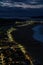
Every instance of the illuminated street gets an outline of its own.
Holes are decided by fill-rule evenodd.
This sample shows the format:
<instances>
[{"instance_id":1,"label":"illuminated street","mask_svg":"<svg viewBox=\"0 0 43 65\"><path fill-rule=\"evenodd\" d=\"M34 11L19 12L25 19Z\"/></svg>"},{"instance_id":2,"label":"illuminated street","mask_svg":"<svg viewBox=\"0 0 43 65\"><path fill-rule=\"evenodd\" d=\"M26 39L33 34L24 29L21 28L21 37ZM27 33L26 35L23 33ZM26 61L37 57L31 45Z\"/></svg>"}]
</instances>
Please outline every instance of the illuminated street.
<instances>
[{"instance_id":1,"label":"illuminated street","mask_svg":"<svg viewBox=\"0 0 43 65\"><path fill-rule=\"evenodd\" d=\"M20 21L16 21L15 23L11 23L11 24L6 23L4 25L2 25L2 27L0 29L1 32L0 32L0 65L34 65L35 63L34 64L35 60L37 60L37 58L39 54L39 58L40 58L40 49L39 48L41 47L41 44L39 42L36 42L34 41L31 36L32 35L31 27L34 28L35 25L37 26L37 25L40 25L41 24L42 26L43 22L40 23L39 21L37 22L37 21L29 21L29 22L28 21L25 21L20 23ZM37 55L35 55L35 52L38 53ZM36 50L36 51L33 51ZM27 32L27 31L29 31ZM27 35L29 35L27 36ZM28 36L30 36L28 37ZM35 47L35 46L37 46ZM38 47L36 48L36 47ZM38 48L38 50L37 49ZM0 25L1 26L1 25ZM10 26L9 26L10 25ZM25 33L26 32L26 33ZM29 33L29 34L28 33ZM23 36L23 37L22 37ZM30 37L31 37L31 38ZM27 38L27 39L26 39ZM33 40L33 41L32 40Z\"/></svg>"},{"instance_id":2,"label":"illuminated street","mask_svg":"<svg viewBox=\"0 0 43 65\"><path fill-rule=\"evenodd\" d=\"M25 53L21 50L19 49L21 48L19 48L14 45L11 47L5 48L6 46L4 48L0 49L1 54L0 57L0 64L3 65L7 65L11 64L9 65L13 64L12 65L16 64L19 65L17 64L22 65L20 64L25 65L27 64L28 65L28 62L25 62L28 60L31 65L33 65L31 59L29 58L31 57L26 54L23 54Z\"/></svg>"}]
</instances>

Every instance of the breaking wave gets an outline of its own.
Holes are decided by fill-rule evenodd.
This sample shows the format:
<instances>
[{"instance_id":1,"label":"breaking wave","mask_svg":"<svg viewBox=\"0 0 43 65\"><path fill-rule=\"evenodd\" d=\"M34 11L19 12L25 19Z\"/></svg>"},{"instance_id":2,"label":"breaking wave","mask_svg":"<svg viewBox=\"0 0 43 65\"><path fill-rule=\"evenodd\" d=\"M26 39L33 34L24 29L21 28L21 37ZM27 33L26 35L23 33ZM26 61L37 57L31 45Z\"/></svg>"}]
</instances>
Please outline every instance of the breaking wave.
<instances>
[{"instance_id":1,"label":"breaking wave","mask_svg":"<svg viewBox=\"0 0 43 65\"><path fill-rule=\"evenodd\" d=\"M43 8L43 4L27 4L23 2L11 2L5 1L7 2L3 1L0 1L0 6L3 7L13 7L22 8L26 9L27 8Z\"/></svg>"}]
</instances>

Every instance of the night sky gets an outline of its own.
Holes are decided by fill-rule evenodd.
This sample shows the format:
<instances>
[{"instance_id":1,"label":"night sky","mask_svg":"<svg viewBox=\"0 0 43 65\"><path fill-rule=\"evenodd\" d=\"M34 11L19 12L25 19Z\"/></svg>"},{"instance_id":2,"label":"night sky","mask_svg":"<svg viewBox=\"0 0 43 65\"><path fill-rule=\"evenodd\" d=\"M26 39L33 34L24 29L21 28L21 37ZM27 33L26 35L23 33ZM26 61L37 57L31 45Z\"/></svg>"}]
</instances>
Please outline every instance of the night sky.
<instances>
[{"instance_id":1,"label":"night sky","mask_svg":"<svg viewBox=\"0 0 43 65\"><path fill-rule=\"evenodd\" d=\"M43 0L0 0L0 18L27 18L33 16L43 16Z\"/></svg>"}]
</instances>

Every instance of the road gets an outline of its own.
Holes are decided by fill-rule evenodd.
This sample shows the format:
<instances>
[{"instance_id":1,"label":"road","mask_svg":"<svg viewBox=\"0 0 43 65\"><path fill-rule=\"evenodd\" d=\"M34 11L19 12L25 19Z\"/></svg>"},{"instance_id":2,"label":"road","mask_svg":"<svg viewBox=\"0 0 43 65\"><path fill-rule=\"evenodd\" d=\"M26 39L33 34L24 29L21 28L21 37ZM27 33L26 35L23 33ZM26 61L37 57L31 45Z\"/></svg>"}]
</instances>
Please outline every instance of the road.
<instances>
[{"instance_id":1,"label":"road","mask_svg":"<svg viewBox=\"0 0 43 65\"><path fill-rule=\"evenodd\" d=\"M32 38L32 35L33 35L32 27L34 27L36 25L42 24L42 22L40 23L39 21L37 24L36 24L36 21L35 24L34 23L32 20L31 23L30 22L28 23L28 22L26 23L25 25L19 25L18 27L15 26L18 25L18 24L15 25L14 22L13 23L12 22L11 23L9 22L9 23L7 23L5 22L5 24L3 23L5 27L9 25L11 28L10 28L7 30L8 39L10 42L13 42L14 41L15 43L18 44L19 47L21 47L19 46L19 43L21 46L24 46L28 52L28 53L30 53L31 56L32 56L33 59L39 60L42 64L43 65L43 60L42 59L43 59L43 53L42 54L43 44L42 43ZM11 25L13 25L13 27ZM5 31L4 32L5 33ZM16 22L17 23L17 22ZM27 23L28 23L28 24ZM3 26L3 25L2 25ZM23 52L24 52L24 51ZM27 56L26 56L27 57Z\"/></svg>"}]
</instances>

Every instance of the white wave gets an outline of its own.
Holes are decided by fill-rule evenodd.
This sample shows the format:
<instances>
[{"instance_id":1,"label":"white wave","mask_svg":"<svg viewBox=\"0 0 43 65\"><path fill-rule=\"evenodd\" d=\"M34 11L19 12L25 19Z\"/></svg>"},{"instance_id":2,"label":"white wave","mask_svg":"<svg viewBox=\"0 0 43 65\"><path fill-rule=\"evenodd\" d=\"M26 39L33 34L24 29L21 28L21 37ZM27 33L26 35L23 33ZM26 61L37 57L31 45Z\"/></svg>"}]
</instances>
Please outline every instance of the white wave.
<instances>
[{"instance_id":1,"label":"white wave","mask_svg":"<svg viewBox=\"0 0 43 65\"><path fill-rule=\"evenodd\" d=\"M14 3L8 2L1 2L0 0L0 6L5 7L13 7L22 8L26 9L27 8L43 8L43 4L38 4L40 5L36 4L35 5L33 4L28 4L21 2L12 2Z\"/></svg>"}]
</instances>

